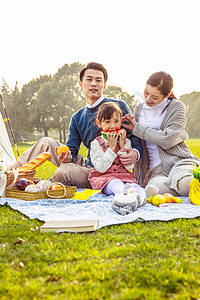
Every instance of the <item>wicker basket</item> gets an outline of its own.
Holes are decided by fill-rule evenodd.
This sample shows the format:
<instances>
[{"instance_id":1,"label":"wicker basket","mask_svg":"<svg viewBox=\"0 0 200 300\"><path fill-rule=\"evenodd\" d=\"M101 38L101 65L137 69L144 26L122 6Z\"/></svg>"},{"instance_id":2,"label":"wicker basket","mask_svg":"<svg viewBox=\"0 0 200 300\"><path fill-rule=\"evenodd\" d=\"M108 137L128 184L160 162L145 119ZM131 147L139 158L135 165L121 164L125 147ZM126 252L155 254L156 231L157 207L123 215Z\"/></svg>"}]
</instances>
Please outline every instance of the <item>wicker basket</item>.
<instances>
[{"instance_id":1,"label":"wicker basket","mask_svg":"<svg viewBox=\"0 0 200 300\"><path fill-rule=\"evenodd\" d=\"M35 170L30 170L32 171L28 171L23 173L18 174L17 180L15 182L14 186L11 188L15 188L16 187L16 183L18 180L22 178L27 178L25 179L34 181L34 176L36 172ZM6 187L7 187L12 183L14 179L14 175L12 171L8 173L7 176L7 182Z\"/></svg>"},{"instance_id":2,"label":"wicker basket","mask_svg":"<svg viewBox=\"0 0 200 300\"><path fill-rule=\"evenodd\" d=\"M77 187L73 186L65 186L65 196L64 193L64 189L52 190L48 191L49 197L46 192L47 191L41 192L32 192L20 191L14 188L6 190L6 197L9 198L13 198L20 199L28 201L33 201L39 199L58 198L69 198L73 197L75 192L77 191ZM63 197L61 196L64 195Z\"/></svg>"}]
</instances>

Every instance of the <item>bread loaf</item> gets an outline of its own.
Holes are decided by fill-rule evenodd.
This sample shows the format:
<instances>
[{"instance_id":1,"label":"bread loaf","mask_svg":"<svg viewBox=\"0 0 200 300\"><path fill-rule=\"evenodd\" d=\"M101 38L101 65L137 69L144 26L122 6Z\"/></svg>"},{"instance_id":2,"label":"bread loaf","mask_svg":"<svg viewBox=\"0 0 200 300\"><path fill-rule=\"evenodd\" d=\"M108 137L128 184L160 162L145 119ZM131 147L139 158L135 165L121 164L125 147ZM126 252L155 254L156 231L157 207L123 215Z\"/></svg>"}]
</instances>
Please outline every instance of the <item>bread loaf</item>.
<instances>
[{"instance_id":1,"label":"bread loaf","mask_svg":"<svg viewBox=\"0 0 200 300\"><path fill-rule=\"evenodd\" d=\"M25 172L34 170L42 164L48 159L52 156L51 155L49 152L44 152L40 154L34 158L24 165L20 167L19 168L19 173L23 173Z\"/></svg>"}]
</instances>

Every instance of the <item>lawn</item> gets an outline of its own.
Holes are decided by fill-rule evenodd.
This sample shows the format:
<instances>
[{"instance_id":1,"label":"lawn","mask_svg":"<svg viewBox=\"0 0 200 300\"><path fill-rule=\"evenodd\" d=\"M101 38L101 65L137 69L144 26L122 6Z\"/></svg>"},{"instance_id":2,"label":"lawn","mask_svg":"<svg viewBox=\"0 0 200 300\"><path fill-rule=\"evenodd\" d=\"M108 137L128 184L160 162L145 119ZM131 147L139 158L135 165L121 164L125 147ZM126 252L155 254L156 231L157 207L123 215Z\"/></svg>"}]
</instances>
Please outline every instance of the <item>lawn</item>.
<instances>
[{"instance_id":1,"label":"lawn","mask_svg":"<svg viewBox=\"0 0 200 300\"><path fill-rule=\"evenodd\" d=\"M104 299L187 299L194 300L200 298L200 266L199 262L200 244L200 219L180 219L169 222L141 222L105 227L93 233L74 234L66 233L41 233L38 229L42 223L37 220L31 220L6 206L0 208L0 299ZM39 168L37 176L47 179L55 170L48 162ZM187 140L188 146L200 158L200 140ZM82 153L86 150L82 148Z\"/></svg>"}]
</instances>

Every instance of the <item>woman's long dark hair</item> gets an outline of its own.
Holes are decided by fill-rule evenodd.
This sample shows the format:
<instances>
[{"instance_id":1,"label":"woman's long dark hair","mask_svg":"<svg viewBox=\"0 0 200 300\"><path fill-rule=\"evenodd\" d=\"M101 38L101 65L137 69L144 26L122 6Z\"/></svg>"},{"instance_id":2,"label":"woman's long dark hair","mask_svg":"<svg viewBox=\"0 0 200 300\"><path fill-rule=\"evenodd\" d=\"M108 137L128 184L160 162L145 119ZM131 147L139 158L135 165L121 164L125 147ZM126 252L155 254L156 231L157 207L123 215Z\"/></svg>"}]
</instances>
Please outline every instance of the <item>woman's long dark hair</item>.
<instances>
[{"instance_id":1,"label":"woman's long dark hair","mask_svg":"<svg viewBox=\"0 0 200 300\"><path fill-rule=\"evenodd\" d=\"M171 100L173 99L177 99L172 91L173 87L173 80L170 74L168 74L162 71L154 73L149 77L149 78L146 83L151 86L153 87L157 87L157 88L161 93L165 97L169 96L167 97Z\"/></svg>"}]
</instances>

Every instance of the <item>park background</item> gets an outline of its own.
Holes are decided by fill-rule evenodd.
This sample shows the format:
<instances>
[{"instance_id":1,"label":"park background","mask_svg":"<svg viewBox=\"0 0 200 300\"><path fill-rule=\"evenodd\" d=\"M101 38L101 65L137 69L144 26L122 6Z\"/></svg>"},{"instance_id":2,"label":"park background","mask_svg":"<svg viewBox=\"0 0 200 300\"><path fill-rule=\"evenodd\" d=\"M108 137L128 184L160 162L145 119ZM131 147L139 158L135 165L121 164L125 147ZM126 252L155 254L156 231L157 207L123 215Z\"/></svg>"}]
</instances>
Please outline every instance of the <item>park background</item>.
<instances>
[{"instance_id":1,"label":"park background","mask_svg":"<svg viewBox=\"0 0 200 300\"><path fill-rule=\"evenodd\" d=\"M200 64L199 55L200 51L199 36L200 21L199 16L199 0L186 1L174 0L163 1L153 0L129 1L107 1L103 0L95 5L91 0L80 1L48 0L37 1L13 0L0 2L1 15L0 22L1 29L0 82L1 91L17 141L33 141L44 135L55 137L62 142L66 142L68 125L72 114L78 109L86 105L78 84L78 74L82 66L91 61L102 63L108 71L108 80L105 96L125 100L133 111L137 100L143 93L146 81L153 72L162 71L170 73L174 80L174 94L186 104L188 116L187 130L190 138L195 138L199 137L200 120L198 114L200 107L200 95L199 74Z\"/></svg>"},{"instance_id":2,"label":"park background","mask_svg":"<svg viewBox=\"0 0 200 300\"><path fill-rule=\"evenodd\" d=\"M67 129L72 113L85 104L83 96L78 86L78 73L81 67L91 61L101 62L107 69L109 74L108 87L105 92L106 96L125 100L133 111L138 95L142 95L147 78L154 72L162 70L170 73L174 80L174 94L186 104L188 118L187 129L190 138L187 142L193 153L200 157L199 149L200 141L199 127L200 95L199 76L200 64L199 55L200 51L199 34L199 0L140 1L130 0L119 1L113 0L96 2L89 0L81 1L55 0L7 0L0 3L1 15L0 22L1 30L0 81L1 91L18 144L20 153L30 146L33 141L47 134L64 142L67 137ZM169 222L138 222L106 227L91 234L69 234L41 233L39 228L42 223L37 220L32 220L4 205L0 210L0 299L158 299L183 299L196 300L200 298L199 236L199 218L191 219L179 219ZM46 179L54 172L53 166L47 162L37 170L38 177Z\"/></svg>"}]
</instances>

